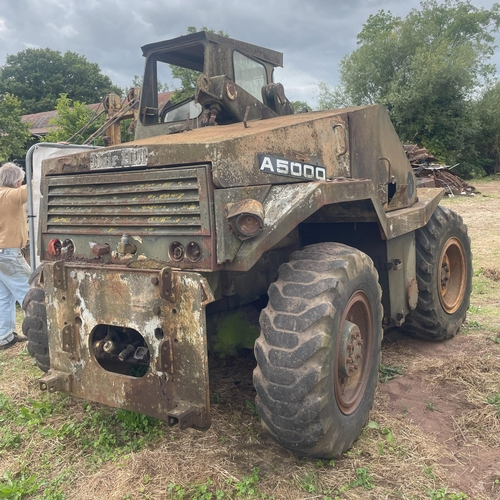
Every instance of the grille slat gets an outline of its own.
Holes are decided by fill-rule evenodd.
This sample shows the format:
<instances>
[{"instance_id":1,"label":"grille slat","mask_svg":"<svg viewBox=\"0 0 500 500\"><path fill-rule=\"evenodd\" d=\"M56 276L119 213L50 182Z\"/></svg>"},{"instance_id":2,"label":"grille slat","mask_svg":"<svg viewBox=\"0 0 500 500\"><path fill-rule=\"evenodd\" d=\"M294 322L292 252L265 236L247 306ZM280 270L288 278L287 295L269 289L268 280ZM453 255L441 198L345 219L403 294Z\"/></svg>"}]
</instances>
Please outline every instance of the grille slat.
<instances>
[{"instance_id":1,"label":"grille slat","mask_svg":"<svg viewBox=\"0 0 500 500\"><path fill-rule=\"evenodd\" d=\"M169 204L183 202L198 202L198 192L178 193L174 194L170 193L165 193L151 194L147 196L126 195L122 194L118 195L108 195L107 197L79 196L71 197L67 196L61 197L55 196L50 191L48 203L49 206L66 206L70 205L75 206L93 206L97 202L106 206L158 204Z\"/></svg>"},{"instance_id":2,"label":"grille slat","mask_svg":"<svg viewBox=\"0 0 500 500\"><path fill-rule=\"evenodd\" d=\"M46 204L45 229L48 233L67 234L117 234L130 233L138 235L210 235L210 228L207 199L206 166L190 168L151 170L128 172L104 173L87 173L78 175L49 177L46 195L44 199Z\"/></svg>"},{"instance_id":3,"label":"grille slat","mask_svg":"<svg viewBox=\"0 0 500 500\"><path fill-rule=\"evenodd\" d=\"M133 215L145 215L149 214L174 215L200 214L199 204L176 204L175 206L155 205L149 205L109 206L101 207L100 214ZM82 205L74 206L49 206L48 215L87 215L95 213L95 207L88 205Z\"/></svg>"},{"instance_id":4,"label":"grille slat","mask_svg":"<svg viewBox=\"0 0 500 500\"><path fill-rule=\"evenodd\" d=\"M113 182L109 178L107 183L103 184L91 183L87 186L83 185L68 186L61 185L52 187L51 192L54 196L84 196L89 195L96 196L125 193L139 193L158 192L158 190L175 192L176 191L186 191L190 190L197 191L198 189L197 178L192 179L186 179L181 181L161 182L148 182L126 183Z\"/></svg>"}]
</instances>

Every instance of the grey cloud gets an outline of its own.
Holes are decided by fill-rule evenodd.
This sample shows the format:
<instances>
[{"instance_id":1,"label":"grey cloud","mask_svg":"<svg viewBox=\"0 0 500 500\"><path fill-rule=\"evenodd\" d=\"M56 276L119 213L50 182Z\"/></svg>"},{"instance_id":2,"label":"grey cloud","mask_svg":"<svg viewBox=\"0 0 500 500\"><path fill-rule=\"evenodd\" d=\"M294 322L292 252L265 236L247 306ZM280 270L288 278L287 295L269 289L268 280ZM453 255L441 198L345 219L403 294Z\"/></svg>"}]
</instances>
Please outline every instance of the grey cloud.
<instances>
[{"instance_id":1,"label":"grey cloud","mask_svg":"<svg viewBox=\"0 0 500 500\"><path fill-rule=\"evenodd\" d=\"M206 27L225 31L235 38L284 52L285 67L294 69L283 71L283 84L292 90L291 99L314 101L314 96L308 96L311 87L308 82L322 80L332 85L337 83L338 64L341 58L356 47L356 37L367 17L381 9L403 16L420 4L417 0L399 1L352 0L345 2L322 0L301 1L297 0L254 0L244 2L240 0L144 0L140 2L127 0L43 0L0 0L0 66L4 63L7 54L13 54L30 46L46 47L63 52L70 50L86 56L89 61L97 62L103 71L109 75L117 85L124 87L130 84L133 74L142 74L144 62L139 48L145 44L182 35L188 26ZM476 0L473 4L491 7L485 0Z\"/></svg>"}]
</instances>

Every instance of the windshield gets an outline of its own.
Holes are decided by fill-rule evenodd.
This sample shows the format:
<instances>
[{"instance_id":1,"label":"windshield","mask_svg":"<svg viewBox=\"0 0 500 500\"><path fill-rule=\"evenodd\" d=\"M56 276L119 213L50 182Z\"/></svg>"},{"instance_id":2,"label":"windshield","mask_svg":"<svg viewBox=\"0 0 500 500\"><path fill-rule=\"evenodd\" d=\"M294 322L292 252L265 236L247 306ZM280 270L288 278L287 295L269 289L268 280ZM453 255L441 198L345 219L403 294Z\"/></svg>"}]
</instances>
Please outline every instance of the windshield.
<instances>
[{"instance_id":1,"label":"windshield","mask_svg":"<svg viewBox=\"0 0 500 500\"><path fill-rule=\"evenodd\" d=\"M234 50L233 55L235 82L237 84L257 99L262 102L262 87L267 84L265 67L261 64L252 59L251 59Z\"/></svg>"}]
</instances>

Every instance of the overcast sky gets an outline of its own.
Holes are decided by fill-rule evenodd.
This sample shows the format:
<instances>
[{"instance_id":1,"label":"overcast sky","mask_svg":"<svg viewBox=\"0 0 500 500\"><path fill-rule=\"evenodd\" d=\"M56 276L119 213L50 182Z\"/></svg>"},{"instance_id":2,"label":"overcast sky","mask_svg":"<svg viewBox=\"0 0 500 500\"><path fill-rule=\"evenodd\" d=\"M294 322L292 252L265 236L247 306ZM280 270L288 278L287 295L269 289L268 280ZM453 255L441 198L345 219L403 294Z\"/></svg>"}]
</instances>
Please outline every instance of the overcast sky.
<instances>
[{"instance_id":1,"label":"overcast sky","mask_svg":"<svg viewBox=\"0 0 500 500\"><path fill-rule=\"evenodd\" d=\"M140 47L149 43L185 35L187 26L206 26L215 30L224 30L233 38L284 52L284 69L277 69L274 81L281 81L290 100L303 100L315 106L317 81L322 80L333 86L337 83L338 64L342 56L356 48L356 36L369 15L383 9L403 17L413 8L418 8L419 0L388 0L384 1L366 0L246 0L8 0L0 0L0 67L4 64L7 55L16 53L30 47L55 49L63 53L69 50L86 56L89 61L98 63L102 71L110 77L115 84L121 87L129 86L134 75L142 75L144 62ZM491 8L492 3L485 0L472 0L473 5ZM498 49L493 61L499 65Z\"/></svg>"}]
</instances>

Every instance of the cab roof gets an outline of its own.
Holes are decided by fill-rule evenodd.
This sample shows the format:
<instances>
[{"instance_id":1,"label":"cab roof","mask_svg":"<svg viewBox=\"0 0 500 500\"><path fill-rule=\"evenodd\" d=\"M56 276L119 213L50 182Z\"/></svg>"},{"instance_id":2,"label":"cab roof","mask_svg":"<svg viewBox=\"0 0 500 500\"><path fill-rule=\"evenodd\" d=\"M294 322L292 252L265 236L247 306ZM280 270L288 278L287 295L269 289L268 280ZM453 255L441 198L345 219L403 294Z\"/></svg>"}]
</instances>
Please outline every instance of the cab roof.
<instances>
[{"instance_id":1,"label":"cab roof","mask_svg":"<svg viewBox=\"0 0 500 500\"><path fill-rule=\"evenodd\" d=\"M143 56L146 58L153 54L157 54L157 59L162 62L179 66L198 71L203 71L204 61L205 56L204 47L212 45L222 45L229 46L242 53L261 60L270 64L274 67L283 67L283 54L276 51L208 32L199 32L174 38L169 40L148 44L142 47Z\"/></svg>"}]
</instances>

